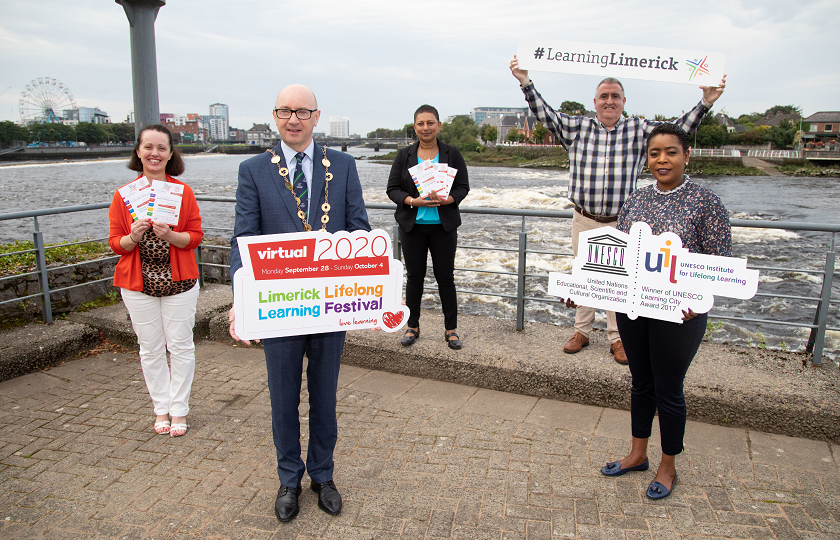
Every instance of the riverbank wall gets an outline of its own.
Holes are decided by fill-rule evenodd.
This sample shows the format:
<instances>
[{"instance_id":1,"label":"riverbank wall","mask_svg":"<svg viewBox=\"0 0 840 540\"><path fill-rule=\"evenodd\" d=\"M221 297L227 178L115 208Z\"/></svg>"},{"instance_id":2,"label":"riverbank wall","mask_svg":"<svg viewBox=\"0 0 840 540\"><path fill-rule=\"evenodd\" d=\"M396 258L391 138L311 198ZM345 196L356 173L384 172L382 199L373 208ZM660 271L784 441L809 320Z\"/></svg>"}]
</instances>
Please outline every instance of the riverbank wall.
<instances>
[{"instance_id":1,"label":"riverbank wall","mask_svg":"<svg viewBox=\"0 0 840 540\"><path fill-rule=\"evenodd\" d=\"M399 334L365 331L348 332L342 360L342 364L520 394L619 409L629 409L631 379L628 369L615 363L608 351L609 343L604 331L594 331L590 346L575 355L563 354L561 345L573 329L545 323L526 323L524 331L516 331L512 320L465 315L459 316L459 332L465 347L455 352L445 347L443 318L438 310L424 310L422 316L424 333L417 343L407 349L399 344ZM840 371L831 363L813 367L805 354L715 344L703 342L685 380L685 390L689 418L703 422L840 443L840 411L836 406L840 393ZM71 359L104 338L136 355L136 340L123 303L74 314L51 325L35 324L0 332L0 381ZM199 296L194 337L230 343L227 314L232 300L229 285L206 285Z\"/></svg>"}]
</instances>

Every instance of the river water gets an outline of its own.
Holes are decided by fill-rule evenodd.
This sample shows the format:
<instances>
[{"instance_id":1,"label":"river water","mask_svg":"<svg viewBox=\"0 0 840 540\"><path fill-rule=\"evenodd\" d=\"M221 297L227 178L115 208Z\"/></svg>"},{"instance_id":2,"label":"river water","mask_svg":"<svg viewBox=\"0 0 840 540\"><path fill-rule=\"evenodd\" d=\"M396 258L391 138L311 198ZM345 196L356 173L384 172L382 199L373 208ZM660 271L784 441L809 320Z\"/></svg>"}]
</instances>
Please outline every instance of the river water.
<instances>
[{"instance_id":1,"label":"river water","mask_svg":"<svg viewBox=\"0 0 840 540\"><path fill-rule=\"evenodd\" d=\"M840 223L840 183L833 179L782 177L697 177L692 180L718 193L733 219ZM91 162L13 165L0 167L0 186L7 202L2 213L42 208L109 202L115 189L135 177L125 166L126 160ZM461 206L569 210L572 206L567 197L569 171L472 166L469 171L471 192ZM831 234L737 227L733 231L734 256L748 257L752 265L817 270L823 270ZM250 156L210 155L185 157L187 171L180 177L199 194L234 197L239 163ZM713 341L802 350L808 338L809 329L724 321L709 334ZM815 302L758 296L747 302L718 298L712 313L794 322L813 323ZM517 248L521 217L464 215L458 238L460 245ZM107 210L38 218L46 242L107 236ZM815 297L820 295L821 276L793 271L779 272L761 271L759 293ZM571 253L570 220L527 218L528 249ZM459 249L455 267L516 273L517 253ZM455 277L459 289L516 294L516 277L489 273L458 272ZM489 296L460 294L460 312L507 319L516 317L513 302ZM357 164L366 202L390 202L384 194L390 166L359 160ZM206 235L227 237L233 224L233 203L200 202ZM574 311L555 304L527 302L526 320L573 325ZM571 258L529 253L527 273L546 275L551 271L571 271ZM0 242L31 238L32 219L0 222ZM392 211L370 211L371 225L392 232ZM546 297L547 279L527 278L527 296ZM840 334L828 331L825 352L835 360L840 352ZM436 289L430 274L423 307L438 306ZM830 307L829 326L840 326L840 305ZM374 157L373 150L350 148L350 153L358 157ZM595 325L604 328L605 316L599 311ZM840 279L834 283L833 297L840 297ZM652 183L652 177L641 178L641 185Z\"/></svg>"}]
</instances>

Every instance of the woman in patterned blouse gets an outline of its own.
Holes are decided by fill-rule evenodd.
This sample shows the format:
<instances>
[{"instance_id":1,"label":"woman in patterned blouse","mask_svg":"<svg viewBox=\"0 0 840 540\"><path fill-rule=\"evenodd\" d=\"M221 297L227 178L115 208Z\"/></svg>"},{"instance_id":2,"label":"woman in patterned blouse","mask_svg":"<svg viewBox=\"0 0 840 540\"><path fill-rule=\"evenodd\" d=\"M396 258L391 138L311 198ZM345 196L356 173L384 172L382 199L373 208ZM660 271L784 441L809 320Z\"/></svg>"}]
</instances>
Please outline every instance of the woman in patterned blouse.
<instances>
[{"instance_id":1,"label":"woman in patterned blouse","mask_svg":"<svg viewBox=\"0 0 840 540\"><path fill-rule=\"evenodd\" d=\"M174 148L171 132L163 125L148 125L140 132L127 168L141 173L150 184L155 180L183 186L182 201L177 225L172 226L143 217L134 221L119 192L115 192L109 212L110 228L109 243L114 252L121 255L114 272L114 286L119 287L138 339L141 364L148 390L153 402L156 418L154 429L157 434L184 435L187 430L186 417L190 408L188 404L195 367L195 348L192 334L199 290L197 283L198 269L193 250L200 244L203 234L198 206L191 188L174 177L184 172L185 167L179 152ZM169 350L169 366L165 353Z\"/></svg>"},{"instance_id":2,"label":"woman in patterned blouse","mask_svg":"<svg viewBox=\"0 0 840 540\"><path fill-rule=\"evenodd\" d=\"M600 471L607 476L619 476L627 472L648 470L647 448L654 416L658 410L661 436L662 458L655 478L646 491L648 498L659 499L669 496L676 482L675 457L682 452L686 421L686 409L683 387L686 372L698 349L706 330L707 314L697 314L690 309L684 312L681 324L642 317L632 320L624 314L617 314L618 328L627 353L632 379L631 404L632 445L630 454L619 461L609 463ZM691 252L731 257L731 231L728 215L721 201L713 192L692 182L684 172L689 160L689 138L682 129L669 122L655 127L648 140L648 166L657 183L633 192L619 213L617 228L627 233L635 222L647 222L655 236L670 231L681 237L683 247Z\"/></svg>"}]
</instances>

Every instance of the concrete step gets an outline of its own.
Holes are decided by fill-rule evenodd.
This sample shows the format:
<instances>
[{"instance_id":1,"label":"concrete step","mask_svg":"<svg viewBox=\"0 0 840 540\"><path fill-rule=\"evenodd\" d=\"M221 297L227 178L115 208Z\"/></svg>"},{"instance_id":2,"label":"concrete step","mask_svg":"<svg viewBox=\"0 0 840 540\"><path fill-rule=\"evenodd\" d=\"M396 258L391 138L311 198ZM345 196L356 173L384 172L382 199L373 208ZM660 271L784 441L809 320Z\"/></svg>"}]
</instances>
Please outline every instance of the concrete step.
<instances>
[{"instance_id":1,"label":"concrete step","mask_svg":"<svg viewBox=\"0 0 840 540\"><path fill-rule=\"evenodd\" d=\"M122 302L117 304L81 313L77 312L70 314L69 319L74 322L92 327L103 333L103 337L127 347L133 348L137 346L137 340L130 321L127 310ZM207 284L201 290L197 304L194 332L196 339L207 337L209 333L209 323L211 318L220 313L224 313L225 317L232 303L232 295L231 288L225 285Z\"/></svg>"},{"instance_id":2,"label":"concrete step","mask_svg":"<svg viewBox=\"0 0 840 540\"><path fill-rule=\"evenodd\" d=\"M2 341L0 345L0 382L21 376L46 367L54 365L94 346L99 340L99 332L92 327L64 320L57 320L51 324L34 323L2 332Z\"/></svg>"}]
</instances>

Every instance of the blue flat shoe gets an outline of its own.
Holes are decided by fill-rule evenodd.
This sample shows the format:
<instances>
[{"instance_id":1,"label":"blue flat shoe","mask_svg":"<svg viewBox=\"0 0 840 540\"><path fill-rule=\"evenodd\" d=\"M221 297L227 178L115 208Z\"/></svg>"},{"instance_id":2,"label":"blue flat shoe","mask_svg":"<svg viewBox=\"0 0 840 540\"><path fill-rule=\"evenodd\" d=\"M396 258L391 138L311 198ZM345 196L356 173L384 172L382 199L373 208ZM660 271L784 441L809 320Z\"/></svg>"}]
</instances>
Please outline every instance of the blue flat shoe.
<instances>
[{"instance_id":1,"label":"blue flat shoe","mask_svg":"<svg viewBox=\"0 0 840 540\"><path fill-rule=\"evenodd\" d=\"M619 461L607 463L600 471L603 475L614 477L620 476L629 472L638 471L645 471L649 469L649 461L647 458L644 462L638 465L622 469Z\"/></svg>"},{"instance_id":2,"label":"blue flat shoe","mask_svg":"<svg viewBox=\"0 0 840 540\"><path fill-rule=\"evenodd\" d=\"M649 499L656 500L662 499L668 497L671 493L676 485L677 481L677 477L675 472L675 476L670 490L666 489L664 485L659 482L655 481L650 484L647 489L646 495Z\"/></svg>"}]
</instances>

